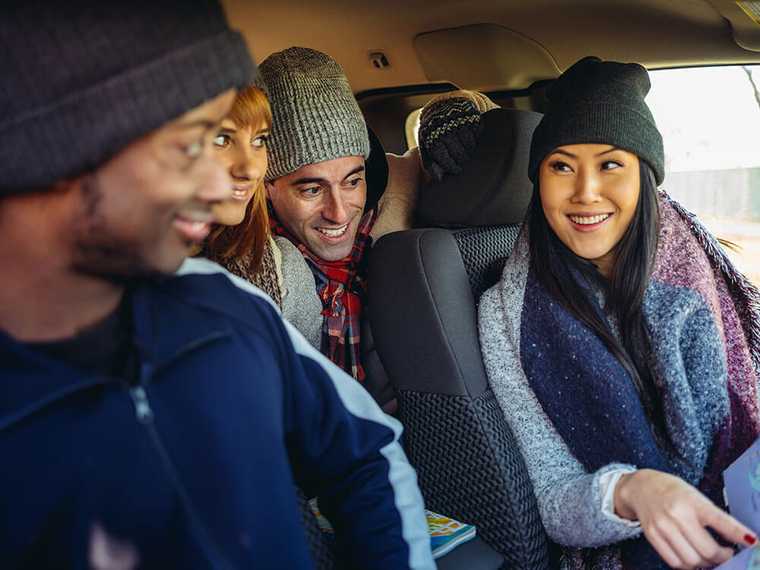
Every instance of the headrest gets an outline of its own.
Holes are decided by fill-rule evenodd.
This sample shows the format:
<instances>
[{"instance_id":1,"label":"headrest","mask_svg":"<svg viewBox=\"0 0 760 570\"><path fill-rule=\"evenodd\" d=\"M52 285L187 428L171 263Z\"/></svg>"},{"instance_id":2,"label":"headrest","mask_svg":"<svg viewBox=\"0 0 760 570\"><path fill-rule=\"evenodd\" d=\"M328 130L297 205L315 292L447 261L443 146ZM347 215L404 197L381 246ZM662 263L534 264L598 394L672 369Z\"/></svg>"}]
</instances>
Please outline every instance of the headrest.
<instances>
[{"instance_id":1,"label":"headrest","mask_svg":"<svg viewBox=\"0 0 760 570\"><path fill-rule=\"evenodd\" d=\"M472 157L463 167L461 174L445 176L442 181L429 183L420 188L416 213L416 225L421 226L486 226L522 223L534 188L528 177L528 165L532 134L542 117L540 113L521 110L497 108L486 112L481 117L476 149Z\"/></svg>"}]
</instances>

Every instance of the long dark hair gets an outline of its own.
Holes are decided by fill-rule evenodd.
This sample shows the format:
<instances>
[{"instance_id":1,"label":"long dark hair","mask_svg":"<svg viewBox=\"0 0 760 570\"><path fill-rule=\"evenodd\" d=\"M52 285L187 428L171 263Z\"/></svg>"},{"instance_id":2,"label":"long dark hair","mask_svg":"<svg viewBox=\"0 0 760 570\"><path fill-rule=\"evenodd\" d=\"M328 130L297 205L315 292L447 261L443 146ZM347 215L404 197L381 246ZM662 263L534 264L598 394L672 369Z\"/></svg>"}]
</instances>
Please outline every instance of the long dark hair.
<instances>
[{"instance_id":1,"label":"long dark hair","mask_svg":"<svg viewBox=\"0 0 760 570\"><path fill-rule=\"evenodd\" d=\"M638 392L644 409L659 443L672 450L666 432L661 399L658 394L651 369L649 337L643 317L642 307L645 292L653 270L660 226L660 217L654 173L646 162L640 160L640 192L636 210L630 224L614 250L615 260L609 279L604 279L591 262L577 256L565 246L548 225L541 202L538 182L536 182L528 215L531 261L537 280L576 318L582 322L596 334L629 374ZM606 312L615 317L620 335L616 336L589 295L589 286L601 287L606 296Z\"/></svg>"}]
</instances>

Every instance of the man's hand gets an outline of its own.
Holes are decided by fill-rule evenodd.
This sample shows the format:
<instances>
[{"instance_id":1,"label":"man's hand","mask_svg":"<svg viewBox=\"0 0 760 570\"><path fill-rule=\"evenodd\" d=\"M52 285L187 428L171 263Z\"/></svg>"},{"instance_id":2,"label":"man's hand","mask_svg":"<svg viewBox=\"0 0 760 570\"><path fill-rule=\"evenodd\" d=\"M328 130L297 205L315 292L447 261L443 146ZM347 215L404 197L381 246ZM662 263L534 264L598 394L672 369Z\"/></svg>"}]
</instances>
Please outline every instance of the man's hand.
<instances>
[{"instance_id":1,"label":"man's hand","mask_svg":"<svg viewBox=\"0 0 760 570\"><path fill-rule=\"evenodd\" d=\"M705 527L710 527L730 543L753 545L757 539L753 532L711 502L696 489L679 478L659 471L644 469L622 476L615 489L614 503L616 515L631 520L638 520L648 541L670 567L682 569L691 569L721 564L733 556L733 550L718 544Z\"/></svg>"}]
</instances>

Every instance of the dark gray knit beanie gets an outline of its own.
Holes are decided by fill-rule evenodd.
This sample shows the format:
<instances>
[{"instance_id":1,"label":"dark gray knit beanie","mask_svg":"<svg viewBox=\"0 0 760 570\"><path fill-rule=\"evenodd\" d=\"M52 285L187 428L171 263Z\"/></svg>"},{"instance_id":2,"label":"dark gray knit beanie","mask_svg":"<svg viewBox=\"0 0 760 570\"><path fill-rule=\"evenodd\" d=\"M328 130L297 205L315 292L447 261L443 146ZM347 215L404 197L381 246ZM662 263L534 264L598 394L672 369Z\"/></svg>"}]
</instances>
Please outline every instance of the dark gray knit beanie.
<instances>
[{"instance_id":1,"label":"dark gray knit beanie","mask_svg":"<svg viewBox=\"0 0 760 570\"><path fill-rule=\"evenodd\" d=\"M530 180L536 182L541 161L556 148L563 145L588 143L609 144L633 153L648 163L654 172L658 185L664 180L664 154L662 138L650 110L644 100L651 86L648 74L645 68L638 64L603 61L595 57L586 57L577 62L563 73L548 90L549 108L533 134L529 170Z\"/></svg>"},{"instance_id":2,"label":"dark gray knit beanie","mask_svg":"<svg viewBox=\"0 0 760 570\"><path fill-rule=\"evenodd\" d=\"M312 49L297 47L292 47L268 56L259 66L259 82L268 94L273 116L271 134L268 144L268 155L269 161L266 180L270 181L293 172L302 166L348 156L369 156L370 145L365 121L341 66L326 54Z\"/></svg>"},{"instance_id":3,"label":"dark gray knit beanie","mask_svg":"<svg viewBox=\"0 0 760 570\"><path fill-rule=\"evenodd\" d=\"M43 0L9 1L0 10L0 195L45 188L57 181L94 169L132 141L227 90L252 83L256 70L240 34L230 30L217 0L116 1L74 0L55 2Z\"/></svg>"}]
</instances>

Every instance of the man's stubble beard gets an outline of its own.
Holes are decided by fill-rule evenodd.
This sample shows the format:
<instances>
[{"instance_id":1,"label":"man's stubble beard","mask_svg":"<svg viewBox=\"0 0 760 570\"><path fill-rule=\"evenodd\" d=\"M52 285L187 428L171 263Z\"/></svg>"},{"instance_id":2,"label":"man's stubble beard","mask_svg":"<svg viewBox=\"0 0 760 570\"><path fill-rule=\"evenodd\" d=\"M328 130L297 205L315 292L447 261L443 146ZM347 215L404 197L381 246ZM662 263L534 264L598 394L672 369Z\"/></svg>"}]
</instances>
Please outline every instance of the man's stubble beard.
<instances>
[{"instance_id":1,"label":"man's stubble beard","mask_svg":"<svg viewBox=\"0 0 760 570\"><path fill-rule=\"evenodd\" d=\"M129 241L114 235L102 211L103 192L96 174L92 173L85 176L81 181L82 211L73 224L73 252L71 266L76 272L108 281L121 286L129 285L139 281L165 278L164 274L150 266L142 253L138 242Z\"/></svg>"}]
</instances>

